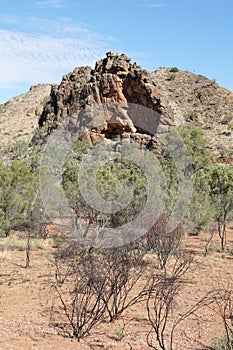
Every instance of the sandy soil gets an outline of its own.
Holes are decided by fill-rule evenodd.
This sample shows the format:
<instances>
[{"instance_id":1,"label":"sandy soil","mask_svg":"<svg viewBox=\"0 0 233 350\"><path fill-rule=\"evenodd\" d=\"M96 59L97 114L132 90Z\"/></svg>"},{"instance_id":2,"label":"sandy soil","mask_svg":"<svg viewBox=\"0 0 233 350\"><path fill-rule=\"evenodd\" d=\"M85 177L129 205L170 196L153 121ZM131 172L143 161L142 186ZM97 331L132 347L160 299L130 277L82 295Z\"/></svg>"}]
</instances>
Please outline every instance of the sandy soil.
<instances>
[{"instance_id":1,"label":"sandy soil","mask_svg":"<svg viewBox=\"0 0 233 350\"><path fill-rule=\"evenodd\" d=\"M150 325L147 319L145 304L139 304L126 311L122 318L111 324L105 322L96 327L91 334L79 343L75 340L62 336L54 326L51 310L54 299L54 292L52 286L54 279L54 269L51 259L51 253L56 250L49 245L41 249L37 248L31 252L31 268L25 269L25 252L4 247L4 240L1 239L0 246L2 245L0 260L0 350L46 350L50 349L63 350L113 349L138 350L144 350L149 349L146 341L146 337L150 329ZM185 249L195 253L195 265L188 273L189 282L176 300L174 313L181 313L185 311L207 292L219 286L227 286L228 282L232 280L233 264L233 256L230 251L222 253L215 250L219 244L217 236L207 257L203 255L206 240L206 236L198 237L185 237L183 243ZM177 331L175 339L175 350L191 350L200 348L200 343L209 343L213 337L220 336L223 328L219 317L213 309L203 308L198 315L198 319L193 316L180 325ZM233 247L233 224L228 229L228 237L229 247ZM121 330L125 324L124 332Z\"/></svg>"}]
</instances>

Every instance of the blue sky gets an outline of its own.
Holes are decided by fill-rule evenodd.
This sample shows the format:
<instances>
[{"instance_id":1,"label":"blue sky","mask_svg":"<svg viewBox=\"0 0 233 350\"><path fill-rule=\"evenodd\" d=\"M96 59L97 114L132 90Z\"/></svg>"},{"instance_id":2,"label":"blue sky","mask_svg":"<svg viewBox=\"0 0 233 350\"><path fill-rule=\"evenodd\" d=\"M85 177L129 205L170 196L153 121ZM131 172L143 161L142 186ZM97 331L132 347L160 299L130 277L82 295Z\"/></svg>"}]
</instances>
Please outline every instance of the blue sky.
<instances>
[{"instance_id":1,"label":"blue sky","mask_svg":"<svg viewBox=\"0 0 233 350\"><path fill-rule=\"evenodd\" d=\"M84 65L94 66L95 61L105 56L106 52L110 50L120 53L124 52L143 67L151 71L161 66L171 66L205 75L212 79L216 79L219 84L233 91L233 0L116 0L20 0L2 0L0 16L0 103L6 102L10 98L28 90L30 85L38 83L59 83L63 75L67 73L77 66Z\"/></svg>"}]
</instances>

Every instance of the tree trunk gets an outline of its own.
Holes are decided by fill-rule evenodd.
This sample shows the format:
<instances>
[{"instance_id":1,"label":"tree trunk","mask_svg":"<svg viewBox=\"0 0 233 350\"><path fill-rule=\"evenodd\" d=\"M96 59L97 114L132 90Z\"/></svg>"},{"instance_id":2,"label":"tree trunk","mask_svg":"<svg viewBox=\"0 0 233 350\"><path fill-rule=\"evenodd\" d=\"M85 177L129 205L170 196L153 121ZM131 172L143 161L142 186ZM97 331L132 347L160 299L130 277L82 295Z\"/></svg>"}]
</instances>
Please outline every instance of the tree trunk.
<instances>
[{"instance_id":1,"label":"tree trunk","mask_svg":"<svg viewBox=\"0 0 233 350\"><path fill-rule=\"evenodd\" d=\"M29 268L30 264L30 237L27 238L26 253L26 263L25 267L28 268Z\"/></svg>"}]
</instances>

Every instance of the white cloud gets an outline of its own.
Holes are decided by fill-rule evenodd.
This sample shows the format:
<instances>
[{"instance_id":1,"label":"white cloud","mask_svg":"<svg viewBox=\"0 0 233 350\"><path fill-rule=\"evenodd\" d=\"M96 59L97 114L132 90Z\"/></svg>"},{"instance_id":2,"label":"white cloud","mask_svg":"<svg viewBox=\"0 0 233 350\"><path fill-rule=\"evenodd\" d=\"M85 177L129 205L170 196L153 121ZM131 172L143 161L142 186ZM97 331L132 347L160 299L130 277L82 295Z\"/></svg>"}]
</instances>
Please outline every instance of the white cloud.
<instances>
[{"instance_id":1,"label":"white cloud","mask_svg":"<svg viewBox=\"0 0 233 350\"><path fill-rule=\"evenodd\" d=\"M51 35L60 37L66 35L77 37L77 35L81 36L82 35L94 37L95 36L97 37L98 35L93 28L85 24L77 22L70 18L62 17L58 17L54 20L50 20L46 18L39 17L35 17L31 16L26 18L24 25L25 30L29 27L30 31L35 30L40 33L44 32L46 27L46 33Z\"/></svg>"},{"instance_id":2,"label":"white cloud","mask_svg":"<svg viewBox=\"0 0 233 350\"><path fill-rule=\"evenodd\" d=\"M161 8L165 6L164 4L145 4L146 7L153 8Z\"/></svg>"},{"instance_id":3,"label":"white cloud","mask_svg":"<svg viewBox=\"0 0 233 350\"><path fill-rule=\"evenodd\" d=\"M37 27L39 22L45 28L54 28L50 33L35 33L34 35L23 32L18 32L5 29L0 31L0 65L1 69L0 82L0 88L9 88L10 85L15 89L15 85L28 83L29 84L48 82L60 82L62 75L72 70L75 66L88 65L93 65L96 60L103 56L106 51L106 42L88 27L63 18L53 22L39 18L32 18L27 21L33 21ZM48 26L44 26L45 21ZM52 35L53 31L55 35Z\"/></svg>"},{"instance_id":4,"label":"white cloud","mask_svg":"<svg viewBox=\"0 0 233 350\"><path fill-rule=\"evenodd\" d=\"M159 3L151 3L147 2L143 1L145 2L139 3L138 2L137 6L148 8L160 8L165 7L165 4Z\"/></svg>"},{"instance_id":5,"label":"white cloud","mask_svg":"<svg viewBox=\"0 0 233 350\"><path fill-rule=\"evenodd\" d=\"M64 6L64 2L61 0L40 0L42 1L37 1L36 4L38 6L41 8L49 8L47 7L52 8L50 7L55 8L60 8Z\"/></svg>"}]
</instances>

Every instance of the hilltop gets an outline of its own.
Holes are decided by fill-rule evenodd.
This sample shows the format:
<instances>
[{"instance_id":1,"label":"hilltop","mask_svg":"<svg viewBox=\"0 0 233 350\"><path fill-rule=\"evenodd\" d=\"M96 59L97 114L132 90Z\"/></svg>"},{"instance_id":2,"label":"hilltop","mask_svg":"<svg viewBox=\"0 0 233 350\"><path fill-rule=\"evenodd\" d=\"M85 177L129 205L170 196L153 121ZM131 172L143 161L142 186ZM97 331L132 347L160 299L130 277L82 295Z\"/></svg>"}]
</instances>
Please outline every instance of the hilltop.
<instances>
[{"instance_id":1,"label":"hilltop","mask_svg":"<svg viewBox=\"0 0 233 350\"><path fill-rule=\"evenodd\" d=\"M2 148L18 141L31 141L38 125L40 126L47 125L51 131L61 123L69 120L71 116L76 128L81 130L82 138L91 143L106 139L112 139L118 135L138 142L153 149L157 143L157 136L168 132L170 127L185 124L191 124L202 128L210 139L209 146L220 162L232 162L232 155L233 139L232 135L233 123L233 92L219 86L215 80L211 80L203 76L180 70L175 67L169 68L162 68L150 73L131 61L126 55L109 52L103 60L97 61L94 70L90 67L78 67L63 77L59 85L38 85L31 88L29 92L14 98L2 105L0 111ZM156 131L148 130L148 122L137 116L137 122L144 127L138 127L135 123L133 112L124 108L128 103L142 106L152 110L160 116ZM95 117L90 111L104 103L117 103L124 107L107 116ZM85 109L85 116L79 112Z\"/></svg>"}]
</instances>

